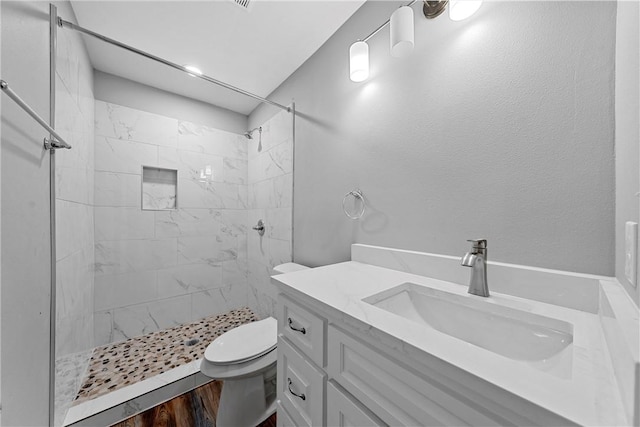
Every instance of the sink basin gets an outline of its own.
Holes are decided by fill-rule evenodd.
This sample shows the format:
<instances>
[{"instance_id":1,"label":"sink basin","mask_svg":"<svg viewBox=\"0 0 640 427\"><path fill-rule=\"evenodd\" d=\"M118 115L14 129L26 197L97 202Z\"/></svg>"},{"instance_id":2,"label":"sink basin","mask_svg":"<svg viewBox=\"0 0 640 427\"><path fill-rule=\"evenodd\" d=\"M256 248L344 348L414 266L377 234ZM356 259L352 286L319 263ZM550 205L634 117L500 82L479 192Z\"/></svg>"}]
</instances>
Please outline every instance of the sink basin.
<instances>
[{"instance_id":1,"label":"sink basin","mask_svg":"<svg viewBox=\"0 0 640 427\"><path fill-rule=\"evenodd\" d=\"M567 322L492 303L481 297L454 294L411 283L405 283L362 300L381 309L463 341L511 359L527 363L540 370L565 378L571 375L571 357L573 338L573 325Z\"/></svg>"}]
</instances>

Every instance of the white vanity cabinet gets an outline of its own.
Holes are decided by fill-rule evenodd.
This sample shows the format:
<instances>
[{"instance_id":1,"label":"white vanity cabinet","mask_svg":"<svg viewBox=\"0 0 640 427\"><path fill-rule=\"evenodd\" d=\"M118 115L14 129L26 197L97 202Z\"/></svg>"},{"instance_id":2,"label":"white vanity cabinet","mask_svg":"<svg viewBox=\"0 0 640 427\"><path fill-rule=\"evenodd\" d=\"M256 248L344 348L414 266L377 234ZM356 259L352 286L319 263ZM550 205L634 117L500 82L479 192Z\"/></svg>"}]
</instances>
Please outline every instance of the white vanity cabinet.
<instances>
[{"instance_id":1,"label":"white vanity cabinet","mask_svg":"<svg viewBox=\"0 0 640 427\"><path fill-rule=\"evenodd\" d=\"M438 359L425 354L425 361L417 362L391 346L377 342L344 323L341 316L323 310L322 306L304 302L285 293L279 295L278 314L278 426L453 426L472 425L495 426L522 425L575 425L567 420L502 390L470 374L459 370Z\"/></svg>"}]
</instances>

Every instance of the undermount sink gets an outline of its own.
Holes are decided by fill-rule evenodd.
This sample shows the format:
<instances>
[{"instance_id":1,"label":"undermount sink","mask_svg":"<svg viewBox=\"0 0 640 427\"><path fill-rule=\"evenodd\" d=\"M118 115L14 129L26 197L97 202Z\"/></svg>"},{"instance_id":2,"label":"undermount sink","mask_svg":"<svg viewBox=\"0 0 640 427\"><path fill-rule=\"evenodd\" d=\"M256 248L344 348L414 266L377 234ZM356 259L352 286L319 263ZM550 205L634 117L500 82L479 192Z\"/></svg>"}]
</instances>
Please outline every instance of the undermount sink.
<instances>
[{"instance_id":1,"label":"undermount sink","mask_svg":"<svg viewBox=\"0 0 640 427\"><path fill-rule=\"evenodd\" d=\"M471 344L490 351L513 360L524 362L538 369L563 378L571 377L571 357L573 338L573 325L567 322L488 302L484 298L473 296L459 295L411 283L405 283L390 289L363 299L363 301L381 309Z\"/></svg>"}]
</instances>

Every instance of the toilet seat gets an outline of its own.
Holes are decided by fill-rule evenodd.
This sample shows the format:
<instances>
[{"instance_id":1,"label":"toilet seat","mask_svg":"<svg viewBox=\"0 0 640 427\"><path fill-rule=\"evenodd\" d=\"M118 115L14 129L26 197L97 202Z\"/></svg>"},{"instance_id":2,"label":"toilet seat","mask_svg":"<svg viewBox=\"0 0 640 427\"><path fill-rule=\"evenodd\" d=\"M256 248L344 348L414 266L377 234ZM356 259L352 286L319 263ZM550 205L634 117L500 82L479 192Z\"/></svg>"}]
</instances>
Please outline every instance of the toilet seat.
<instances>
[{"instance_id":1,"label":"toilet seat","mask_svg":"<svg viewBox=\"0 0 640 427\"><path fill-rule=\"evenodd\" d=\"M204 358L210 363L214 365L220 365L241 364L259 358L275 349L277 344L277 321L272 316L262 320L242 325L227 332L216 338L205 350Z\"/></svg>"}]
</instances>

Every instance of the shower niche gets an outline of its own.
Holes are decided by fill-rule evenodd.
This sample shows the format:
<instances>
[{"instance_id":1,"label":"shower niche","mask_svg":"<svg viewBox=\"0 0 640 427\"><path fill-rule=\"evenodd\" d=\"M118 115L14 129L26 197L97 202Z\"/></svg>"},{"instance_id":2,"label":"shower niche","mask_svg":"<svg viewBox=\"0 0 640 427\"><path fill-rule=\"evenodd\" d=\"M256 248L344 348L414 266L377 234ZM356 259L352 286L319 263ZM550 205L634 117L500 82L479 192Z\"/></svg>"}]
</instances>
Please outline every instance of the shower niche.
<instances>
[{"instance_id":1,"label":"shower niche","mask_svg":"<svg viewBox=\"0 0 640 427\"><path fill-rule=\"evenodd\" d=\"M142 169L142 210L177 210L177 170L143 166Z\"/></svg>"}]
</instances>

